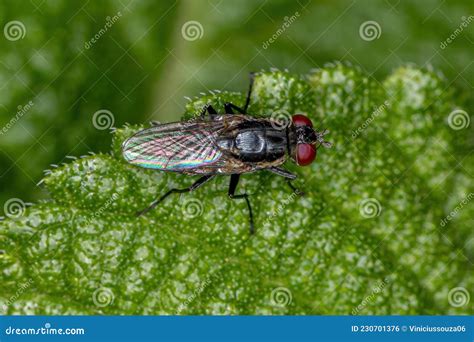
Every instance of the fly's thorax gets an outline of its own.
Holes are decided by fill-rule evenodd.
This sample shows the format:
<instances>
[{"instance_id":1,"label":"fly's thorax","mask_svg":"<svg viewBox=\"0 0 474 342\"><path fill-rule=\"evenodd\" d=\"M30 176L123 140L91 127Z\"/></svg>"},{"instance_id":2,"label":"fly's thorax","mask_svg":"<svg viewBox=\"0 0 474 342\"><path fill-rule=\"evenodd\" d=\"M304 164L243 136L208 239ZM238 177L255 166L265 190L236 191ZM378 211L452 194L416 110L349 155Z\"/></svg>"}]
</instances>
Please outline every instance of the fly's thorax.
<instances>
[{"instance_id":1,"label":"fly's thorax","mask_svg":"<svg viewBox=\"0 0 474 342\"><path fill-rule=\"evenodd\" d=\"M296 127L292 124L287 128L288 142L288 150L287 152L289 156L292 161L296 162L296 157L297 143L298 141Z\"/></svg>"},{"instance_id":2,"label":"fly's thorax","mask_svg":"<svg viewBox=\"0 0 474 342\"><path fill-rule=\"evenodd\" d=\"M286 131L274 128L271 123L265 120L250 120L243 123L231 131L222 136L218 137L217 142L217 146L221 149L231 153L234 158L247 163L258 163L273 162L285 157L288 147Z\"/></svg>"}]
</instances>

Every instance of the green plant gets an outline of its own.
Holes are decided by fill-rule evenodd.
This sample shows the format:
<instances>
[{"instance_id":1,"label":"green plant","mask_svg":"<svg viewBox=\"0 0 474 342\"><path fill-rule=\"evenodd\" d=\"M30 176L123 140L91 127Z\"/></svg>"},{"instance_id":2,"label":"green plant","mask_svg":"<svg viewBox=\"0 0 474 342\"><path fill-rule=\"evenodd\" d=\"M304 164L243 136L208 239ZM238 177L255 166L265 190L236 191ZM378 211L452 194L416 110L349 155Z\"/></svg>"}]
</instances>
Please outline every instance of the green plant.
<instances>
[{"instance_id":1,"label":"green plant","mask_svg":"<svg viewBox=\"0 0 474 342\"><path fill-rule=\"evenodd\" d=\"M2 275L0 302L7 314L35 313L40 314L423 314L473 313L468 305L458 307L449 305L448 292L455 287L472 288L473 278L468 269L471 255L466 241L473 236L469 223L472 206L445 227L440 227L440 221L465 194L472 190L468 174L458 162L465 154L461 131L453 131L446 122L447 115L455 108L451 93L440 76L431 71L410 66L397 69L382 84L349 65L332 64L302 77L281 71L261 72L256 78L250 112L257 115L270 115L275 112L306 112L315 124L331 131L327 139L335 144L332 150L321 150L316 163L306 168L288 167L300 176L296 183L307 194L300 198L289 193L282 180L265 172L244 176L241 186L250 193L256 216L257 235L249 237L246 205L226 198L227 177L222 177L196 192L169 199L148 215L138 218L133 215L170 187L188 185L194 180L190 177L136 168L122 161L120 147L123 140L142 127L132 126L119 129L114 133L111 155L100 154L84 157L53 170L43 181L52 198L28 208L22 217L0 221L0 264ZM244 94L221 92L194 99L186 107L185 118L195 115L208 102L220 109L227 100L242 106ZM18 289L25 283L29 284L18 296Z\"/></svg>"}]
</instances>

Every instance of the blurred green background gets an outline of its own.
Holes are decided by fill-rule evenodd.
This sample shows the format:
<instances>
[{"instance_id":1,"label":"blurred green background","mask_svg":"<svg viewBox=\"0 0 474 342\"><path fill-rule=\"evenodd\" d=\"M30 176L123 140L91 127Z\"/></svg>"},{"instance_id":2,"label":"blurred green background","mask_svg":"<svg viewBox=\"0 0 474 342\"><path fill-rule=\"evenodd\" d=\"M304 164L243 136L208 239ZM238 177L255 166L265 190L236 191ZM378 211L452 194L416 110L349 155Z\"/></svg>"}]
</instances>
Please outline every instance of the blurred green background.
<instances>
[{"instance_id":1,"label":"blurred green background","mask_svg":"<svg viewBox=\"0 0 474 342\"><path fill-rule=\"evenodd\" d=\"M474 13L474 4L471 0L457 1L430 0L414 1L322 1L254 1L146 1L130 0L108 1L26 1L2 0L0 4L0 21L2 29L0 42L0 204L14 197L31 203L47 196L37 185L48 165L66 162L66 155L80 156L90 151L108 152L110 144L109 129L97 129L93 117L98 110L107 110L112 114L105 126L119 127L127 123L177 120L184 110L185 99L213 89L242 91L247 88L249 72L274 67L301 73L335 60L346 61L359 66L376 79L381 80L393 69L403 64L431 65L445 75L458 94L462 105L471 115L474 102L474 22L469 19ZM361 39L360 28L366 21L375 21L379 27L378 38L371 40ZM457 30L455 40L441 46ZM272 44L267 42L274 34L279 35ZM292 23L278 34L285 22ZM33 106L25 110L30 100Z\"/></svg>"}]
</instances>

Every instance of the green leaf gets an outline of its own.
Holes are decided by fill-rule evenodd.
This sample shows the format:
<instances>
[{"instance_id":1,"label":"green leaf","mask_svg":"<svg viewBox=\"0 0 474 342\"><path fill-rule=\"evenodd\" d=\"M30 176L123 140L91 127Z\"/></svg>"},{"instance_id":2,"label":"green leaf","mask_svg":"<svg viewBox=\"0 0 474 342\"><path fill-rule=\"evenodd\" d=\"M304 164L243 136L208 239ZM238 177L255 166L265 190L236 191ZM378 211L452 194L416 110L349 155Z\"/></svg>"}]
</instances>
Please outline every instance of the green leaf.
<instances>
[{"instance_id":1,"label":"green leaf","mask_svg":"<svg viewBox=\"0 0 474 342\"><path fill-rule=\"evenodd\" d=\"M398 69L381 83L356 68L340 64L332 64L302 76L275 70L256 74L250 109L254 115L275 117L299 112L306 113L319 129L329 128L333 149L319 149L317 161L310 167L298 168L288 162L286 166L298 174L297 186L304 190L306 196L300 197L288 190L285 181L267 172L244 175L239 190L249 192L253 207L257 231L252 237L249 232L246 203L227 199L227 177L221 177L195 192L169 198L149 214L138 218L134 214L171 187L187 187L195 179L187 176L141 169L128 164L121 158L120 146L124 139L143 127L127 126L114 132L111 155L98 154L81 158L53 170L43 181L51 199L28 208L22 216L0 221L0 264L2 275L0 302L6 314L36 313L121 314L472 314L472 307L450 305L448 292L455 287L472 288L474 281L468 270L473 255L465 241L473 238L468 222L472 215L463 214L445 227L440 222L472 187L468 172L456 167L464 152L454 146L461 133L450 129L445 120L455 104L443 78L431 71L410 66ZM243 106L246 93L215 92L190 100L183 118L190 118L200 113L206 103L221 109L226 101Z\"/></svg>"}]
</instances>

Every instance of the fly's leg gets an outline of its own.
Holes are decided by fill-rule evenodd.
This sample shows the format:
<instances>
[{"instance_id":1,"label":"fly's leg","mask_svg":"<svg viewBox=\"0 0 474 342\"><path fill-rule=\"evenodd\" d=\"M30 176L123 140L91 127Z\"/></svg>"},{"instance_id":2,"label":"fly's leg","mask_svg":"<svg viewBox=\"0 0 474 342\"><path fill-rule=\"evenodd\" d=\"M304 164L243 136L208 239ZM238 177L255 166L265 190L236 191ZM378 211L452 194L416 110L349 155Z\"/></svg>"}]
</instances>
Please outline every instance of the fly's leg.
<instances>
[{"instance_id":1,"label":"fly's leg","mask_svg":"<svg viewBox=\"0 0 474 342\"><path fill-rule=\"evenodd\" d=\"M205 175L200 178L188 188L178 189L175 188L171 189L166 193L158 199L152 202L149 207L137 213L137 217L145 214L151 210L153 209L167 197L173 193L181 193L190 192L197 189L198 188L213 178L216 175Z\"/></svg>"},{"instance_id":2,"label":"fly's leg","mask_svg":"<svg viewBox=\"0 0 474 342\"><path fill-rule=\"evenodd\" d=\"M230 103L225 103L224 105L225 113L228 114L235 114L232 108Z\"/></svg>"},{"instance_id":3,"label":"fly's leg","mask_svg":"<svg viewBox=\"0 0 474 342\"><path fill-rule=\"evenodd\" d=\"M244 193L244 194L235 195L236 188L238 184L240 178L240 174L232 174L231 176L229 188L228 193L229 198L232 199L245 199L246 202L248 207L249 213L250 234L254 234L255 230L254 228L253 215L249 199L248 198L248 194Z\"/></svg>"},{"instance_id":4,"label":"fly's leg","mask_svg":"<svg viewBox=\"0 0 474 342\"><path fill-rule=\"evenodd\" d=\"M268 168L268 170L273 173L278 175L284 177L287 181L288 186L290 187L292 191L301 196L304 195L304 192L294 187L291 181L297 178L298 177L294 174L282 168L276 167L272 167Z\"/></svg>"},{"instance_id":5,"label":"fly's leg","mask_svg":"<svg viewBox=\"0 0 474 342\"><path fill-rule=\"evenodd\" d=\"M292 184L290 179L286 179L287 183L290 188L295 194L299 196L303 196L304 194L304 192L297 188Z\"/></svg>"},{"instance_id":6,"label":"fly's leg","mask_svg":"<svg viewBox=\"0 0 474 342\"><path fill-rule=\"evenodd\" d=\"M283 177L287 179L292 180L296 179L297 177L296 175L282 168L278 167L271 167L266 170Z\"/></svg>"},{"instance_id":7,"label":"fly's leg","mask_svg":"<svg viewBox=\"0 0 474 342\"><path fill-rule=\"evenodd\" d=\"M244 108L239 107L235 105L232 103L225 103L224 108L225 106L225 113L228 114L234 114L234 110L235 110L239 113L243 114L247 114L247 110L250 103L250 99L253 87L254 80L255 76L255 73L251 72L253 73L250 73L250 82L248 91L245 103Z\"/></svg>"},{"instance_id":8,"label":"fly's leg","mask_svg":"<svg viewBox=\"0 0 474 342\"><path fill-rule=\"evenodd\" d=\"M249 87L246 100L243 111L246 113L249 105L250 103L250 99L254 82L255 77L255 73L253 72L249 74L250 80Z\"/></svg>"},{"instance_id":9,"label":"fly's leg","mask_svg":"<svg viewBox=\"0 0 474 342\"><path fill-rule=\"evenodd\" d=\"M210 104L206 104L203 108L199 116L202 118L203 117L206 115L206 111L210 116L217 114L217 112Z\"/></svg>"},{"instance_id":10,"label":"fly's leg","mask_svg":"<svg viewBox=\"0 0 474 342\"><path fill-rule=\"evenodd\" d=\"M231 103L225 103L224 107L225 109L225 113L228 114L234 114L234 109L238 112L242 114L246 114L246 112L241 108Z\"/></svg>"}]
</instances>

